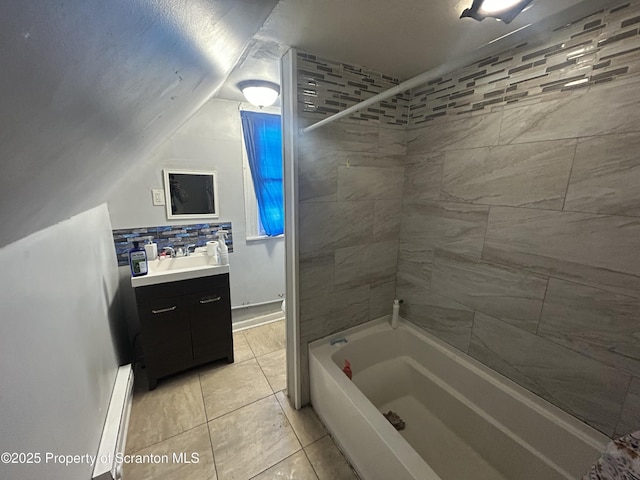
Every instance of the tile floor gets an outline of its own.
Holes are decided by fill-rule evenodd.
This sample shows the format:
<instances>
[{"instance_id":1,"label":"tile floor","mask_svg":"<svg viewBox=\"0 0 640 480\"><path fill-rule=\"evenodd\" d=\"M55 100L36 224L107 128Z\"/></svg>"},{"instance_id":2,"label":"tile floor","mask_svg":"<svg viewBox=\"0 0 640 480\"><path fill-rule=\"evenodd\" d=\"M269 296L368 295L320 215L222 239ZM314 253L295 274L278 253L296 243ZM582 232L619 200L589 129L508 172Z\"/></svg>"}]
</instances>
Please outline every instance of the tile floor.
<instances>
[{"instance_id":1,"label":"tile floor","mask_svg":"<svg viewBox=\"0 0 640 480\"><path fill-rule=\"evenodd\" d=\"M124 464L124 480L250 480L288 479L297 480L357 480L357 477L309 406L297 411L291 407L285 394L286 380L284 320L234 333L235 364L216 364L160 381L156 390L147 391L144 375L138 373L125 452L140 460ZM173 457L184 453L187 459L197 458L198 462L188 463Z\"/></svg>"}]
</instances>

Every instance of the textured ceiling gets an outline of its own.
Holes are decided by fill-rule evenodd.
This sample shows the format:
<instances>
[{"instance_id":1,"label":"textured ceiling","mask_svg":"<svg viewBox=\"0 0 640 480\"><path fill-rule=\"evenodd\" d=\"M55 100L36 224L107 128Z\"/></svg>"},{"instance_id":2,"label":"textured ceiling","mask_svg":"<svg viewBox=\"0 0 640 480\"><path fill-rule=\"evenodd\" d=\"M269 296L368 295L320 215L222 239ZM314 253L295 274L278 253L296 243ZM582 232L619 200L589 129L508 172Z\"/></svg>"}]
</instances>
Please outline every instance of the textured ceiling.
<instances>
[{"instance_id":1,"label":"textured ceiling","mask_svg":"<svg viewBox=\"0 0 640 480\"><path fill-rule=\"evenodd\" d=\"M64 0L9 0L2 3L0 19L0 92L0 159L3 169L0 178L0 246L104 202L118 182L219 89L254 35L272 10L277 0Z\"/></svg>"}]
</instances>

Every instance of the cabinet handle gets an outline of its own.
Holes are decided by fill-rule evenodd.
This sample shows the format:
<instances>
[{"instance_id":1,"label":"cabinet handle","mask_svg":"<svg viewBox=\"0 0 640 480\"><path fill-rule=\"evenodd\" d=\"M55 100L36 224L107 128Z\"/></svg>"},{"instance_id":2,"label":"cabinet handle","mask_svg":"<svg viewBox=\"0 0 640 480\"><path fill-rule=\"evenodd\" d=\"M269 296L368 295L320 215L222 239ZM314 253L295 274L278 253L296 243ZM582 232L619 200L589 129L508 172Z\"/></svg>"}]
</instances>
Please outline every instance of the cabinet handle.
<instances>
[{"instance_id":1,"label":"cabinet handle","mask_svg":"<svg viewBox=\"0 0 640 480\"><path fill-rule=\"evenodd\" d=\"M165 313L168 312L173 311L178 307L176 306L166 308L157 310L152 310L152 313L155 314Z\"/></svg>"},{"instance_id":2,"label":"cabinet handle","mask_svg":"<svg viewBox=\"0 0 640 480\"><path fill-rule=\"evenodd\" d=\"M216 296L214 297L206 298L206 299L204 298L199 301L201 305L202 304L206 304L219 301L221 298L220 296Z\"/></svg>"}]
</instances>

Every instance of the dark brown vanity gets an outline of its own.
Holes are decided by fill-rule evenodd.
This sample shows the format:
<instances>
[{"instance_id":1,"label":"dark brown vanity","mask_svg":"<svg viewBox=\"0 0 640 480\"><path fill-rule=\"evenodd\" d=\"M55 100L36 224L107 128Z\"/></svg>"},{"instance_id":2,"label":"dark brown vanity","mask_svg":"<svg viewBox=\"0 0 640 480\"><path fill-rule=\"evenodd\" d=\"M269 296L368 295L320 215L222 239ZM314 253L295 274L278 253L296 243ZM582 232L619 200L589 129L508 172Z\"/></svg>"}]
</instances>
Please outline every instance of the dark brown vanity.
<instances>
[{"instance_id":1,"label":"dark brown vanity","mask_svg":"<svg viewBox=\"0 0 640 480\"><path fill-rule=\"evenodd\" d=\"M155 389L160 378L216 360L225 359L229 363L234 362L229 278L229 273L217 274L148 285L134 286L135 295L140 325L140 337L149 385L149 389Z\"/></svg>"}]
</instances>

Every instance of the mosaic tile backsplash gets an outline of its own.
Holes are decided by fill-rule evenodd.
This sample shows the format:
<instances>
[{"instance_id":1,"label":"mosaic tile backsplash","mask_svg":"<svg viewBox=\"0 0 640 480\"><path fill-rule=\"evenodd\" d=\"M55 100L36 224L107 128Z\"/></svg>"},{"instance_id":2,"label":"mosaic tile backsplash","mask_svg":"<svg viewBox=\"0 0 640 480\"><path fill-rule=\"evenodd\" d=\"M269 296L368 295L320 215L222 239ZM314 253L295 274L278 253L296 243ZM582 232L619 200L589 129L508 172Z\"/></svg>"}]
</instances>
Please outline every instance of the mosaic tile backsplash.
<instances>
[{"instance_id":1,"label":"mosaic tile backsplash","mask_svg":"<svg viewBox=\"0 0 640 480\"><path fill-rule=\"evenodd\" d=\"M139 241L142 247L149 236L153 237L153 242L158 244L158 252L160 253L164 247L171 247L175 249L184 248L188 245L195 244L203 247L207 241L217 241L216 231L222 229L228 232L226 243L230 253L233 251L232 223L217 223L182 225L172 225L112 230L119 267L128 265L128 252L133 246L133 241Z\"/></svg>"},{"instance_id":2,"label":"mosaic tile backsplash","mask_svg":"<svg viewBox=\"0 0 640 480\"><path fill-rule=\"evenodd\" d=\"M430 82L424 86L413 89L409 113L409 127L418 126L436 118L486 112L492 108L523 101L533 101L558 92L569 92L620 80L640 73L640 2L626 2L614 8L601 11L556 30L549 42L542 45L530 46L525 43L496 56L482 59L466 68Z\"/></svg>"},{"instance_id":3,"label":"mosaic tile backsplash","mask_svg":"<svg viewBox=\"0 0 640 480\"><path fill-rule=\"evenodd\" d=\"M307 117L323 119L395 86L400 83L398 79L362 68L321 58L311 54L298 52L298 102L300 113ZM349 119L382 124L388 127L405 128L408 121L408 108L410 96L408 91L353 114Z\"/></svg>"}]
</instances>

